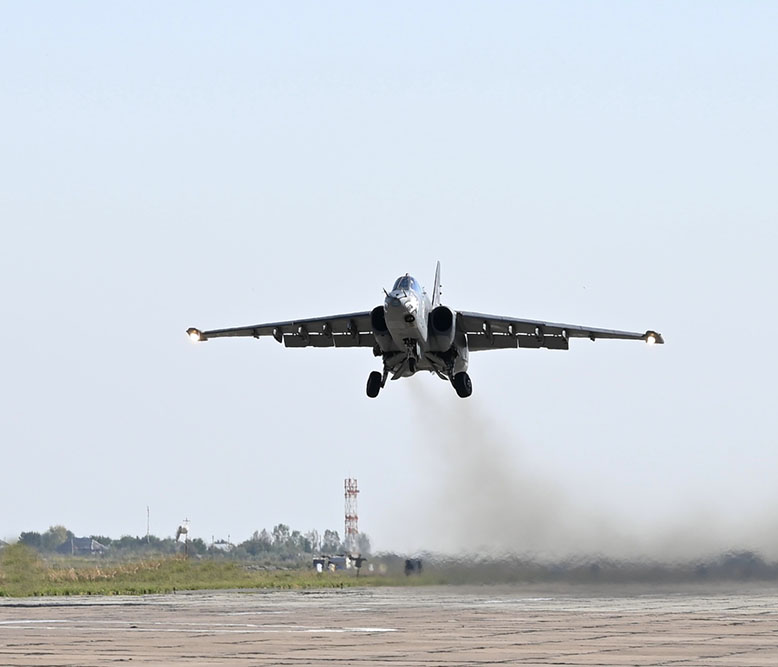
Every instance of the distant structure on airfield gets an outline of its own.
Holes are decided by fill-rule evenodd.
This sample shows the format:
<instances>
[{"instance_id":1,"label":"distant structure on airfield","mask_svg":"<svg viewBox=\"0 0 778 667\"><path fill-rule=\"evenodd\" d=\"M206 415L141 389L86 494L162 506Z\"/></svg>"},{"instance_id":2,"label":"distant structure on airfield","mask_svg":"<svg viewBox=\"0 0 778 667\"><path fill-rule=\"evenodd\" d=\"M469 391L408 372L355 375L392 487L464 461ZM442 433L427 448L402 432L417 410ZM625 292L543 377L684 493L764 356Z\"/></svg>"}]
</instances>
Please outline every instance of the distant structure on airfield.
<instances>
[{"instance_id":1,"label":"distant structure on airfield","mask_svg":"<svg viewBox=\"0 0 778 667\"><path fill-rule=\"evenodd\" d=\"M61 554L74 555L98 555L106 553L107 547L91 537L85 537L79 538L73 536L57 547L56 551Z\"/></svg>"},{"instance_id":2,"label":"distant structure on airfield","mask_svg":"<svg viewBox=\"0 0 778 667\"><path fill-rule=\"evenodd\" d=\"M210 546L210 550L217 551L224 553L229 553L235 549L235 545L230 542L229 537L227 540L221 539L217 541L212 537L212 541Z\"/></svg>"},{"instance_id":3,"label":"distant structure on airfield","mask_svg":"<svg viewBox=\"0 0 778 667\"><path fill-rule=\"evenodd\" d=\"M358 528L357 495L359 492L356 479L352 478L346 478L344 483L345 493L345 519L344 540L345 550L347 554L354 554L358 553L358 538L359 532Z\"/></svg>"},{"instance_id":4,"label":"distant structure on airfield","mask_svg":"<svg viewBox=\"0 0 778 667\"><path fill-rule=\"evenodd\" d=\"M182 536L184 539L184 551L188 556L189 530L190 525L190 521L187 517L177 529L175 539L177 543Z\"/></svg>"},{"instance_id":5,"label":"distant structure on airfield","mask_svg":"<svg viewBox=\"0 0 778 667\"><path fill-rule=\"evenodd\" d=\"M340 570L349 570L354 568L359 576L360 569L367 559L359 551L359 537L357 503L357 496L359 492L357 480L353 478L346 478L344 482L345 500L345 532L343 545L345 553L334 555L321 555L313 558L312 565L319 574L325 571L333 573Z\"/></svg>"},{"instance_id":6,"label":"distant structure on airfield","mask_svg":"<svg viewBox=\"0 0 778 667\"><path fill-rule=\"evenodd\" d=\"M177 543L181 537L184 536L186 542L188 539L188 534L189 520L185 519L183 523L177 527L175 539Z\"/></svg>"}]
</instances>

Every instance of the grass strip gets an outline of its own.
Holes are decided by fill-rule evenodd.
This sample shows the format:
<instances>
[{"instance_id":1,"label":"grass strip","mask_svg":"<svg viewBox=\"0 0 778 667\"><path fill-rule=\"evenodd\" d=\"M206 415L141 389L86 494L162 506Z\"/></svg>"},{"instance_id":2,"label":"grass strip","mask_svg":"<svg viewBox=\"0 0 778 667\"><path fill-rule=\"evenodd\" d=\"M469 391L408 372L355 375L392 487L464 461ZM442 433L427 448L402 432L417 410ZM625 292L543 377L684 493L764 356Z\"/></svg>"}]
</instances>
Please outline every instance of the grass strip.
<instances>
[{"instance_id":1,"label":"grass strip","mask_svg":"<svg viewBox=\"0 0 778 667\"><path fill-rule=\"evenodd\" d=\"M263 571L249 570L239 563L229 561L188 559L182 556L162 557L141 561L113 564L89 564L76 567L63 563L47 565L34 550L22 545L11 545L3 549L0 559L0 596L23 597L32 596L87 595L135 595L168 593L187 590L250 589L307 589L340 588L360 586L389 586L406 584L405 577L367 576L356 577L352 572L320 573L309 570L279 570Z\"/></svg>"}]
</instances>

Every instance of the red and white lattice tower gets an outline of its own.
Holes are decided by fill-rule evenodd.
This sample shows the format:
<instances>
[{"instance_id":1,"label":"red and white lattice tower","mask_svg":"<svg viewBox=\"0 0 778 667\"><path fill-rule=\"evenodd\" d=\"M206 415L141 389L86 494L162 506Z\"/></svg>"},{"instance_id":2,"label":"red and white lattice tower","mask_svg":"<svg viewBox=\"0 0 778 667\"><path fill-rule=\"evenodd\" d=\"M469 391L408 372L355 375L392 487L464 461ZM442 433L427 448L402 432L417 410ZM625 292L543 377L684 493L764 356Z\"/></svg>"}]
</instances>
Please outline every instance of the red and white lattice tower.
<instances>
[{"instance_id":1,"label":"red and white lattice tower","mask_svg":"<svg viewBox=\"0 0 778 667\"><path fill-rule=\"evenodd\" d=\"M348 478L344 482L345 494L345 523L344 542L347 553L357 553L358 525L357 500L357 495L359 492L356 479Z\"/></svg>"}]
</instances>

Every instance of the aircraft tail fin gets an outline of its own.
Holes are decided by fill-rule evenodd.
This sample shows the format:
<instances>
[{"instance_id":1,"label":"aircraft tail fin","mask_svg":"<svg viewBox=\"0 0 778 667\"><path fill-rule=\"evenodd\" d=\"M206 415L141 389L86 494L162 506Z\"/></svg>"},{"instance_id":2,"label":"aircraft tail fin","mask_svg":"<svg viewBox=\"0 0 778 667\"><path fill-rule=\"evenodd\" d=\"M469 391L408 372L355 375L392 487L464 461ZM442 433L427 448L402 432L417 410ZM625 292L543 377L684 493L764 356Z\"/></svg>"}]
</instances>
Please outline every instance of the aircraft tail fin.
<instances>
[{"instance_id":1,"label":"aircraft tail fin","mask_svg":"<svg viewBox=\"0 0 778 667\"><path fill-rule=\"evenodd\" d=\"M437 262L435 275L433 292L432 301L432 309L440 305L441 292L440 275L440 261Z\"/></svg>"}]
</instances>

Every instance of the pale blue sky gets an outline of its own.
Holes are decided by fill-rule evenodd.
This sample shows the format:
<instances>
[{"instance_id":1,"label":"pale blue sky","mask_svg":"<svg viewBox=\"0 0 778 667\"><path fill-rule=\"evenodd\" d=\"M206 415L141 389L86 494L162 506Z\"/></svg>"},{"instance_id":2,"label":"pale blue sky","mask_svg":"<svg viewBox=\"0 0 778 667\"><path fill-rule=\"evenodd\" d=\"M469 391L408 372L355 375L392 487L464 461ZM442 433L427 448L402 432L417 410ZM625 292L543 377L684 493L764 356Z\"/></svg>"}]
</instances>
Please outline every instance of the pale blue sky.
<instances>
[{"instance_id":1,"label":"pale blue sky","mask_svg":"<svg viewBox=\"0 0 778 667\"><path fill-rule=\"evenodd\" d=\"M596 524L657 552L669 531L710 525L710 545L746 544L778 555L775 304L778 118L778 5L764 2L421 3L4 3L0 5L0 277L2 288L0 432L4 455L0 537L61 523L80 533L143 534L148 504L155 534L171 534L186 515L196 536L241 539L280 520L300 529L343 528L343 477L359 478L361 526L379 548L457 547L462 526L451 526L452 514L469 526L472 494L491 494L493 474L511 488L536 486L564 500L547 516L542 493L527 500L544 527L539 535L516 514L522 497L492 495L490 531L519 525L513 545L561 549L574 507L592 517L575 522L585 533ZM410 271L430 287L436 259L443 263L444 302L455 308L624 329L656 328L667 336L664 348L578 340L567 353L524 350L472 355L473 398L463 403L446 384L427 376L391 384L375 402L364 397L365 377L378 366L368 350L286 350L272 341L226 340L193 347L183 333L190 324L205 328L371 309L397 275ZM460 465L461 451L446 444L464 433L496 463L491 469ZM455 415L482 428L449 427Z\"/></svg>"}]
</instances>

